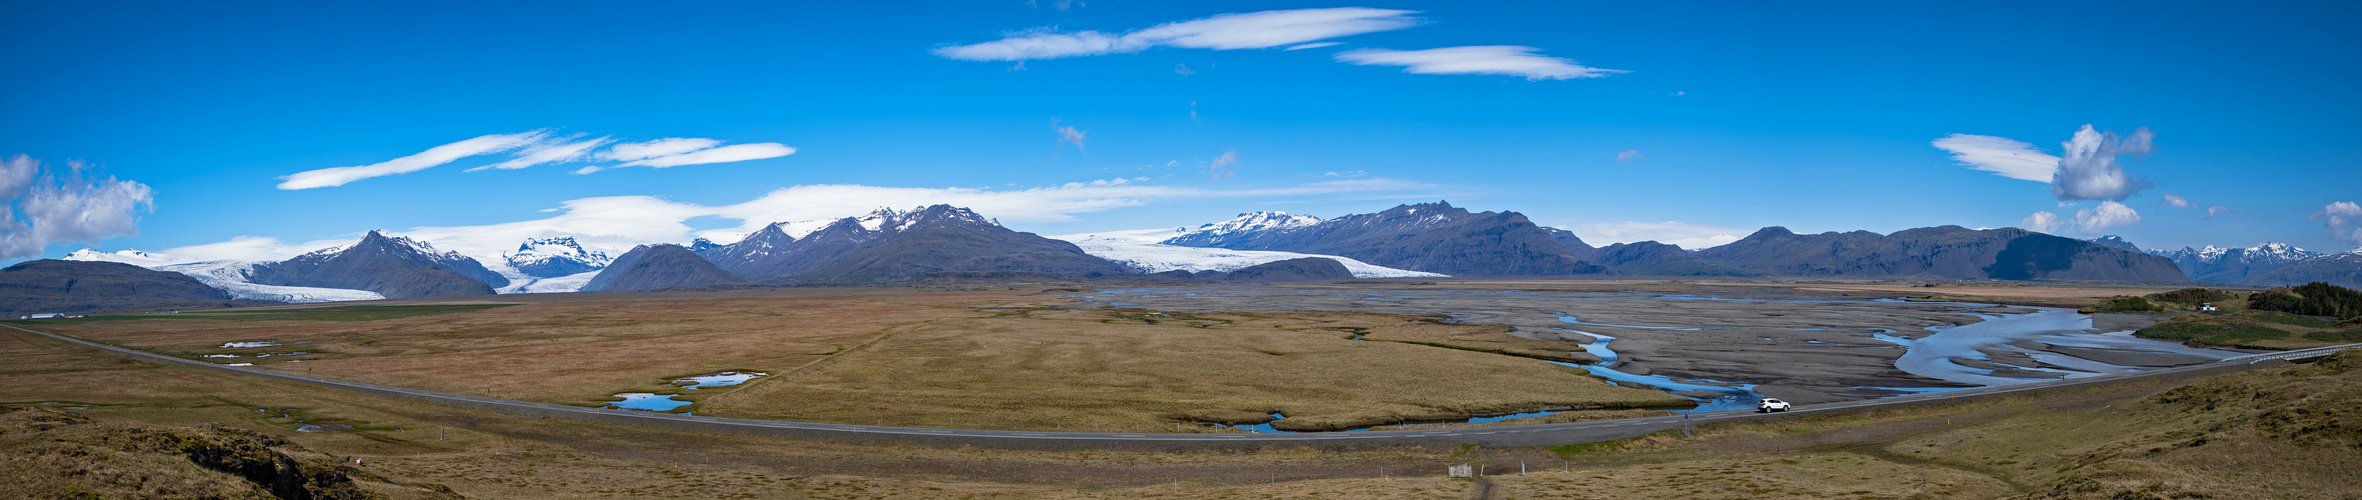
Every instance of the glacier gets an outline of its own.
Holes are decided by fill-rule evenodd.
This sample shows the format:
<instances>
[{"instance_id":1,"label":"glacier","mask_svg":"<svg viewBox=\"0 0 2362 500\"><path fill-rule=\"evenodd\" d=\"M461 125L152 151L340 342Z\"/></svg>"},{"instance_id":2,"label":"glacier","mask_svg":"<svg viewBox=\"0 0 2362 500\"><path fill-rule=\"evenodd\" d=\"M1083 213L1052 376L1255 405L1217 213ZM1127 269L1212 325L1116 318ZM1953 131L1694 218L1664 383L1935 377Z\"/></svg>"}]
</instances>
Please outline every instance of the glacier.
<instances>
[{"instance_id":1,"label":"glacier","mask_svg":"<svg viewBox=\"0 0 2362 500\"><path fill-rule=\"evenodd\" d=\"M1397 269L1369 264L1346 257L1278 251L1249 251L1204 247L1193 247L1163 244L1158 242L1192 231L1188 228L1115 231L1055 236L1049 238L1072 242L1086 253L1149 273L1177 270L1227 272L1259 264L1297 258L1314 257L1333 259L1342 264L1357 278L1439 277L1449 277L1442 274Z\"/></svg>"}]
</instances>

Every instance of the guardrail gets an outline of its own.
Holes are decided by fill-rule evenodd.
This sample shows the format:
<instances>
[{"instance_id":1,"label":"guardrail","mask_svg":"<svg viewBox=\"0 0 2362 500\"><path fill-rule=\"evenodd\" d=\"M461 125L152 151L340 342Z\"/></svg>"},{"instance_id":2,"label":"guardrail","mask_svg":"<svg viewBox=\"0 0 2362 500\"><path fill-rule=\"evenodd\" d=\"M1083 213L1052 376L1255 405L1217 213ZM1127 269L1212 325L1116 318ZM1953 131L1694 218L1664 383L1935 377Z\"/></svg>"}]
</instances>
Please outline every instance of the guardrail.
<instances>
[{"instance_id":1,"label":"guardrail","mask_svg":"<svg viewBox=\"0 0 2362 500\"><path fill-rule=\"evenodd\" d=\"M2262 353L2226 358L2217 362L2234 362L2245 361L2251 364L2271 360L2290 360L2328 356L2347 349L2362 348L2362 343L2322 347L2275 353Z\"/></svg>"}]
</instances>

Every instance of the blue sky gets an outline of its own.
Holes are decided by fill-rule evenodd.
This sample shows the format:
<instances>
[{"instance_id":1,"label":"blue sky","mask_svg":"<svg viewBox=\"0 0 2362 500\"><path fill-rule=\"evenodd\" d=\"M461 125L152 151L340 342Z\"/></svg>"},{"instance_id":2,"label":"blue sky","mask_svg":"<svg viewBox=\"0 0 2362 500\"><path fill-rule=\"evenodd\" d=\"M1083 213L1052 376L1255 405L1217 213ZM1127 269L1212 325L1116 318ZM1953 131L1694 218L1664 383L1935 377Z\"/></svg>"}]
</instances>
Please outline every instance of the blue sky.
<instances>
[{"instance_id":1,"label":"blue sky","mask_svg":"<svg viewBox=\"0 0 2362 500\"><path fill-rule=\"evenodd\" d=\"M85 247L171 251L214 258L277 256L382 228L481 254L531 236L573 235L608 246L724 235L769 223L939 202L969 205L1015 229L1050 234L1196 225L1259 209L1334 216L1441 198L1474 210L1513 210L1602 242L1661 239L1698 247L1775 224L1801 231L2030 226L2075 238L2117 233L2149 248L2286 242L2323 252L2362 245L2362 146L2362 89L2362 9L2351 3L1916 4L1612 3L1037 3L592 3L512 7L461 3L390 6L16 3L0 7L0 68L0 156L17 157L0 177L12 207L0 251L54 257ZM507 147L408 172L284 190L296 173L376 165L485 136ZM2097 153L2062 191L2009 154L2069 156L2062 145L2088 124ZM619 148L740 147L667 168L625 167ZM468 171L555 146L598 140L574 161Z\"/></svg>"}]
</instances>

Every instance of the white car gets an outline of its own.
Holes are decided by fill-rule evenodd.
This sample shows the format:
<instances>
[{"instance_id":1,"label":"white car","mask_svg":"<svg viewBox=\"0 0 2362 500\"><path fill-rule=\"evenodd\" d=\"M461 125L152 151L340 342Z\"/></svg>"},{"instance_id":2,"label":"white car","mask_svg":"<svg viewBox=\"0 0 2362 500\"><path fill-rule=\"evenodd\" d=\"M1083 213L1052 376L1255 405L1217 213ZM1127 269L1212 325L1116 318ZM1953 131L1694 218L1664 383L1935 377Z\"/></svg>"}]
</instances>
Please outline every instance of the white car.
<instances>
[{"instance_id":1,"label":"white car","mask_svg":"<svg viewBox=\"0 0 2362 500\"><path fill-rule=\"evenodd\" d=\"M1792 406L1790 403L1774 398L1765 398L1759 404L1758 409L1758 413L1781 412L1789 411Z\"/></svg>"}]
</instances>

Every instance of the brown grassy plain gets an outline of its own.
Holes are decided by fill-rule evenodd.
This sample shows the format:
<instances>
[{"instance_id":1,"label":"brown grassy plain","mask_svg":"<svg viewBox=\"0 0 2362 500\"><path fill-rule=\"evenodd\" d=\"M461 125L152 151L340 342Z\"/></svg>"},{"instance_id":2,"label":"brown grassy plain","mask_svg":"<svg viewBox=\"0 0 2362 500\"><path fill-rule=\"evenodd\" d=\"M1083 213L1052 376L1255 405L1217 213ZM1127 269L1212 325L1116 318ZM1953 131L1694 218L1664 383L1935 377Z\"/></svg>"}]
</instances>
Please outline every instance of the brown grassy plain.
<instances>
[{"instance_id":1,"label":"brown grassy plain","mask_svg":"<svg viewBox=\"0 0 2362 500\"><path fill-rule=\"evenodd\" d=\"M1194 421L1262 422L1274 411L1290 416L1274 425L1291 430L1325 430L1546 408L1673 406L1688 402L1660 392L1611 386L1574 369L1485 349L1546 356L1548 343L1510 337L1504 327L1445 324L1426 318L1350 313L1172 315L1144 310L1068 309L1066 297L1025 292L933 292L905 290L830 294L555 301L440 315L357 322L294 322L242 319L99 319L43 325L54 332L185 356L231 353L270 369L431 390L568 404L599 405L621 392L678 393L699 415L929 427L1138 432L1217 432ZM685 390L671 384L678 377L732 370L772 373L738 388ZM268 340L279 346L223 349L225 342Z\"/></svg>"}]
</instances>

